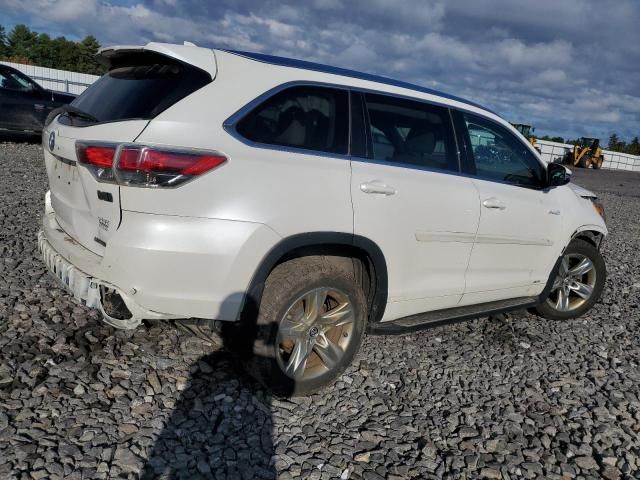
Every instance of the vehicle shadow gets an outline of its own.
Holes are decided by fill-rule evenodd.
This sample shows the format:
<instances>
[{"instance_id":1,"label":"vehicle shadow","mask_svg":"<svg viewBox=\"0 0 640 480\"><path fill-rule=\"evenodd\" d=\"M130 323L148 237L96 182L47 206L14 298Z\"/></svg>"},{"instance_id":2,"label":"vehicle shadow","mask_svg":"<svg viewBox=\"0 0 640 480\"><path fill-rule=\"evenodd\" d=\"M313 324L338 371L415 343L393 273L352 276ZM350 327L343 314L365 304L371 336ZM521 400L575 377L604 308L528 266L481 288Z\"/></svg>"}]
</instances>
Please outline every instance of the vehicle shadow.
<instances>
[{"instance_id":1,"label":"vehicle shadow","mask_svg":"<svg viewBox=\"0 0 640 480\"><path fill-rule=\"evenodd\" d=\"M37 144L41 143L41 135L36 133L28 132L12 132L0 130L0 143L20 143Z\"/></svg>"},{"instance_id":2,"label":"vehicle shadow","mask_svg":"<svg viewBox=\"0 0 640 480\"><path fill-rule=\"evenodd\" d=\"M232 479L276 479L275 452L273 442L272 395L263 387L247 375L240 365L243 360L248 360L253 354L253 346L257 331L257 306L253 300L249 300L243 314L242 328L223 328L220 334L222 345L220 349L199 359L190 368L191 373L187 386L176 403L169 419L154 444L140 475L140 479L194 479L199 478ZM281 393L284 397L293 390L292 386L286 385Z\"/></svg>"}]
</instances>

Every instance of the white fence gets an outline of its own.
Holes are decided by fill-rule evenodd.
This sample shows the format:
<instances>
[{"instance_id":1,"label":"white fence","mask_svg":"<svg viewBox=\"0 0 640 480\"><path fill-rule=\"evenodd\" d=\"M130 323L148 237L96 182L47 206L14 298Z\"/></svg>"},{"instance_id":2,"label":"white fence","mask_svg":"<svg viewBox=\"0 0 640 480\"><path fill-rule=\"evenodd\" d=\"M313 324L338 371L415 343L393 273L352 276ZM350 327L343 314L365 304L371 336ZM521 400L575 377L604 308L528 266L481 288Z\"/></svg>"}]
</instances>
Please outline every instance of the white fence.
<instances>
[{"instance_id":1,"label":"white fence","mask_svg":"<svg viewBox=\"0 0 640 480\"><path fill-rule=\"evenodd\" d=\"M636 156L628 154L604 150L604 159L602 168L608 169L640 171L640 156ZM572 151L573 145L537 139L537 144L541 149L541 156L547 163L555 161L563 157L567 152Z\"/></svg>"},{"instance_id":2,"label":"white fence","mask_svg":"<svg viewBox=\"0 0 640 480\"><path fill-rule=\"evenodd\" d=\"M32 78L44 88L64 92L76 94L80 94L90 85L100 77L93 75L80 73L43 67L6 62L0 62L1 63L13 67Z\"/></svg>"}]
</instances>

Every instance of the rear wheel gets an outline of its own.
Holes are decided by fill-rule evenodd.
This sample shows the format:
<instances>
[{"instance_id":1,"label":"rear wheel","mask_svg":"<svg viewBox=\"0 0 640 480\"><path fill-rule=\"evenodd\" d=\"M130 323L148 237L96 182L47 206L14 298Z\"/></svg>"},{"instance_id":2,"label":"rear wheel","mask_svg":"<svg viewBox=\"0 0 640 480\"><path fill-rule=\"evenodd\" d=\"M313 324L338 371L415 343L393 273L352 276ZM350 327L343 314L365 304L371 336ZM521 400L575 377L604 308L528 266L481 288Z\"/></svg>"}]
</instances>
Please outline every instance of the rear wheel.
<instances>
[{"instance_id":1,"label":"rear wheel","mask_svg":"<svg viewBox=\"0 0 640 480\"><path fill-rule=\"evenodd\" d=\"M546 318L559 320L575 318L580 316L590 309L600 297L604 286L606 275L606 269L604 261L598 249L588 242L581 240L574 240L567 248L562 258L559 270L554 281L548 298L535 309L539 314Z\"/></svg>"},{"instance_id":2,"label":"rear wheel","mask_svg":"<svg viewBox=\"0 0 640 480\"><path fill-rule=\"evenodd\" d=\"M245 367L249 373L277 394L285 396L310 394L332 383L350 364L360 346L366 327L366 300L362 287L356 282L350 261L322 256L311 256L291 260L277 266L267 279L258 312L253 353L245 359Z\"/></svg>"}]
</instances>

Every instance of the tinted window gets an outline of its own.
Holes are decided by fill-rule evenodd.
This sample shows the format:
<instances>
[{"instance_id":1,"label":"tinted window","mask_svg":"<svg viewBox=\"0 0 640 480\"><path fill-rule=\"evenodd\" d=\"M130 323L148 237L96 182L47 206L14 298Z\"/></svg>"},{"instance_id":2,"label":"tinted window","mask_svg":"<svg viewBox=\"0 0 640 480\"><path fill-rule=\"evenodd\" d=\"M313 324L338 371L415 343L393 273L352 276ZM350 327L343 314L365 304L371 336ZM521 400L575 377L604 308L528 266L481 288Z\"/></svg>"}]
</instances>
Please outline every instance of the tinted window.
<instances>
[{"instance_id":1,"label":"tinted window","mask_svg":"<svg viewBox=\"0 0 640 480\"><path fill-rule=\"evenodd\" d=\"M212 81L210 75L198 69L170 61L160 62L156 59L155 63L119 66L111 70L95 82L71 104L101 121L112 121L128 119L151 119L183 98Z\"/></svg>"},{"instance_id":2,"label":"tinted window","mask_svg":"<svg viewBox=\"0 0 640 480\"><path fill-rule=\"evenodd\" d=\"M538 187L542 185L542 179L544 175L544 168L529 150L523 142L505 128L493 122L474 115L465 113L464 116L472 149L477 175L486 179L502 181L518 185L533 187Z\"/></svg>"},{"instance_id":3,"label":"tinted window","mask_svg":"<svg viewBox=\"0 0 640 480\"><path fill-rule=\"evenodd\" d=\"M0 88L5 88L5 89L28 92L29 91L37 90L38 88L28 77L8 69L4 69L0 68Z\"/></svg>"},{"instance_id":4,"label":"tinted window","mask_svg":"<svg viewBox=\"0 0 640 480\"><path fill-rule=\"evenodd\" d=\"M346 154L348 149L348 92L344 90L316 87L301 86L289 88L271 97L261 104L240 121L237 126L238 133L249 140L260 143L342 154Z\"/></svg>"},{"instance_id":5,"label":"tinted window","mask_svg":"<svg viewBox=\"0 0 640 480\"><path fill-rule=\"evenodd\" d=\"M454 140L447 109L419 102L372 94L366 94L366 104L369 117L374 159L453 171L459 170Z\"/></svg>"}]
</instances>

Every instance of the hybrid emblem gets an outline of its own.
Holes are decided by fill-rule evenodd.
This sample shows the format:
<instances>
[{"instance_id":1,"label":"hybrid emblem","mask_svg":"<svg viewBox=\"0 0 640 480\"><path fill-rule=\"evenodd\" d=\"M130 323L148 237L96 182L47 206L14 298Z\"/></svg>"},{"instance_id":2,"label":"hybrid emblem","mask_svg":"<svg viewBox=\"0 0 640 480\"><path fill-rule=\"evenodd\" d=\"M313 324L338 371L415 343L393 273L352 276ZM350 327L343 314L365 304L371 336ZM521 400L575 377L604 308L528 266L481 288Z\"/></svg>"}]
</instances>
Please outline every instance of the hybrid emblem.
<instances>
[{"instance_id":1,"label":"hybrid emblem","mask_svg":"<svg viewBox=\"0 0 640 480\"><path fill-rule=\"evenodd\" d=\"M48 144L50 151L54 151L53 150L55 146L55 132L53 131L49 134Z\"/></svg>"}]
</instances>

